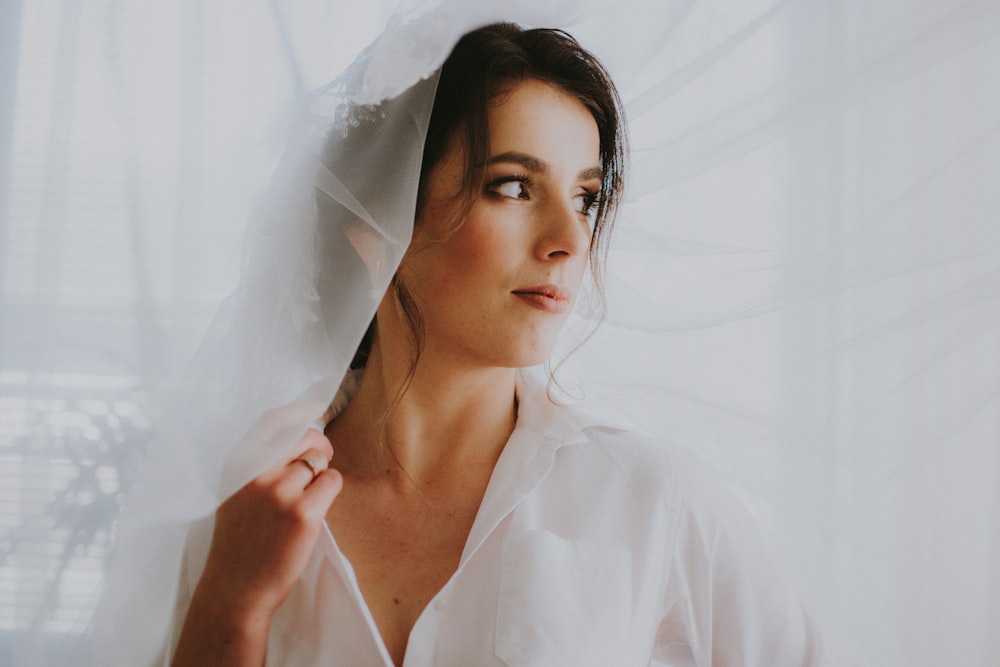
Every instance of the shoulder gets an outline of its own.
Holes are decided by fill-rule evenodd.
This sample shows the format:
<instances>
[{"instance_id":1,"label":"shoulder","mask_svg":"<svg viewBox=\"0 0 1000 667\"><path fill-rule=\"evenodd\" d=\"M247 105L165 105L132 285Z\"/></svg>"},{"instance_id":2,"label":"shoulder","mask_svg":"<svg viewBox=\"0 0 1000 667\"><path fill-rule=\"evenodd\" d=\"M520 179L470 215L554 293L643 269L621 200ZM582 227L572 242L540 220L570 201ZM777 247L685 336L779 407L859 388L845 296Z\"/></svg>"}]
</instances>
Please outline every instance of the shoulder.
<instances>
[{"instance_id":1,"label":"shoulder","mask_svg":"<svg viewBox=\"0 0 1000 667\"><path fill-rule=\"evenodd\" d=\"M580 425L581 438L575 445L559 448L552 473L566 484L586 482L586 494L575 497L572 504L592 523L596 522L602 530L593 541L618 541L632 552L632 576L643 583L637 588L654 592L636 604L648 604L650 618L656 618L656 656L671 657L678 646L687 646L700 664L822 664L822 642L798 597L777 566L757 520L735 486L684 444L655 438L580 406L554 408L554 419L570 419Z\"/></svg>"},{"instance_id":2,"label":"shoulder","mask_svg":"<svg viewBox=\"0 0 1000 667\"><path fill-rule=\"evenodd\" d=\"M651 507L655 504L665 504L672 513L682 510L700 511L733 494L727 483L693 450L681 443L648 435L622 414L599 401L594 401L569 405L553 401L540 378L524 375L518 385L519 401L518 429L527 432L545 459L551 451L553 459L551 475L558 485L594 489L594 494Z\"/></svg>"},{"instance_id":3,"label":"shoulder","mask_svg":"<svg viewBox=\"0 0 1000 667\"><path fill-rule=\"evenodd\" d=\"M600 466L610 478L620 478L638 490L688 506L701 504L703 495L710 498L720 492L729 493L727 483L702 458L697 452L684 444L666 438L654 437L620 419L609 418L603 415L595 415L586 407L560 407L574 415L586 439L582 446L568 450L566 454L587 459Z\"/></svg>"},{"instance_id":4,"label":"shoulder","mask_svg":"<svg viewBox=\"0 0 1000 667\"><path fill-rule=\"evenodd\" d=\"M585 439L580 446L563 448L559 463L574 470L579 475L583 471L590 471L592 481L601 496L617 496L640 514L650 516L677 550L686 551L695 543L713 552L723 544L740 545L754 544L762 537L760 523L741 489L703 459L697 452L681 443L651 436L636 429L605 419L594 420L592 414L580 414L577 408L560 408L576 413L575 418L589 422L582 429Z\"/></svg>"}]
</instances>

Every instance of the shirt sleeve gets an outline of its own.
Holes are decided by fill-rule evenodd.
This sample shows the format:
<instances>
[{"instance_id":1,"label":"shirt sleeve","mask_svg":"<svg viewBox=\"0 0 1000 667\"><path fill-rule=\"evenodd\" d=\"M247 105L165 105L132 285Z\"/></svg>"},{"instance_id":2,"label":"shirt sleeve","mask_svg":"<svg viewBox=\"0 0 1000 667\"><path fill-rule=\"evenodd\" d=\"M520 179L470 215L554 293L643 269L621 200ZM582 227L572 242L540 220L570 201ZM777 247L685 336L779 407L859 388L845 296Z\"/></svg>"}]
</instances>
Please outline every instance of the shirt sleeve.
<instances>
[{"instance_id":1,"label":"shirt sleeve","mask_svg":"<svg viewBox=\"0 0 1000 667\"><path fill-rule=\"evenodd\" d=\"M653 660L667 665L688 664L702 665L777 666L785 667L827 665L818 632L798 597L768 552L756 523L728 487L701 464L690 462L679 476L680 493L675 498L682 504L673 551L667 557L662 617L655 642Z\"/></svg>"}]
</instances>

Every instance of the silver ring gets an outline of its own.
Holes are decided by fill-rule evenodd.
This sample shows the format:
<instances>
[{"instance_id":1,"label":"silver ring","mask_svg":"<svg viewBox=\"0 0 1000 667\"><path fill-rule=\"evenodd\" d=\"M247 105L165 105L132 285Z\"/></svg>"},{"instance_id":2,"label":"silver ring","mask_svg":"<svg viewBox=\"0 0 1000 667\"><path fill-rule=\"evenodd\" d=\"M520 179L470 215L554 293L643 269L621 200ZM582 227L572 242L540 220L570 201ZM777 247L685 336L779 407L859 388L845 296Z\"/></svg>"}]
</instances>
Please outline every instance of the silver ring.
<instances>
[{"instance_id":1,"label":"silver ring","mask_svg":"<svg viewBox=\"0 0 1000 667\"><path fill-rule=\"evenodd\" d=\"M312 471L313 477L317 476L322 469L318 463L310 457L307 456L303 456L295 460L304 464Z\"/></svg>"}]
</instances>

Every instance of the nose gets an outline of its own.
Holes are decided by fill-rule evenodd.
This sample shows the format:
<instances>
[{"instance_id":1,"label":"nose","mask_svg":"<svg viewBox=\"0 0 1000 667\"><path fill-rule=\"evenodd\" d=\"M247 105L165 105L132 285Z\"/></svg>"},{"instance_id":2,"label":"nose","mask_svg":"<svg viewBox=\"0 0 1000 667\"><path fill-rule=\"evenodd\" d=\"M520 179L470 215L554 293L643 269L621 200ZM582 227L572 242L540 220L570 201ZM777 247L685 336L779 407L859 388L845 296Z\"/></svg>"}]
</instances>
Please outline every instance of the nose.
<instances>
[{"instance_id":1,"label":"nose","mask_svg":"<svg viewBox=\"0 0 1000 667\"><path fill-rule=\"evenodd\" d=\"M589 220L577 211L571 198L548 201L548 206L540 207L538 213L541 218L539 222L540 233L536 248L536 253L539 259L545 260L586 256L590 246L592 233Z\"/></svg>"}]
</instances>

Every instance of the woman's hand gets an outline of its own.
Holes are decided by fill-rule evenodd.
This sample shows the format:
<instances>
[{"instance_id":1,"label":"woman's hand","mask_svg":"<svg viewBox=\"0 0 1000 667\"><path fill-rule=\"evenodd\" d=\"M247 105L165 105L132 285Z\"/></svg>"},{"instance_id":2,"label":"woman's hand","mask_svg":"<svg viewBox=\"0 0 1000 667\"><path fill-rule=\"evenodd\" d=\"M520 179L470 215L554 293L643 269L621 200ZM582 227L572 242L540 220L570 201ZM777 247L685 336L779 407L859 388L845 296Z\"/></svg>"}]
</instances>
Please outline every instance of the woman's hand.
<instances>
[{"instance_id":1,"label":"woman's hand","mask_svg":"<svg viewBox=\"0 0 1000 667\"><path fill-rule=\"evenodd\" d=\"M195 590L173 661L174 665L212 664L223 665L262 664L272 614L287 596L308 562L328 509L342 487L342 479L338 471L327 468L334 452L330 441L317 430L310 428L286 458L251 481L222 504L217 510L211 547L204 571Z\"/></svg>"}]
</instances>

